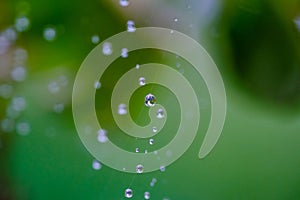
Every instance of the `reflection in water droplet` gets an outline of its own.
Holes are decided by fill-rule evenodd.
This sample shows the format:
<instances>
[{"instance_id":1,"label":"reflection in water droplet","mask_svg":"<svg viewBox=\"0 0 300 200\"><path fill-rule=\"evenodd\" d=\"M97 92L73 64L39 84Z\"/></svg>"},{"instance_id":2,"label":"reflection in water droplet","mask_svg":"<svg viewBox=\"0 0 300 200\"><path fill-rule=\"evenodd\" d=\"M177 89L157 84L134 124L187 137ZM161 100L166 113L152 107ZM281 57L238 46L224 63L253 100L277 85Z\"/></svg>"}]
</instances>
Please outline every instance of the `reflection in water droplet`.
<instances>
[{"instance_id":1,"label":"reflection in water droplet","mask_svg":"<svg viewBox=\"0 0 300 200\"><path fill-rule=\"evenodd\" d=\"M139 80L139 84L140 86L144 86L146 84L145 79L144 77L140 77Z\"/></svg>"},{"instance_id":2,"label":"reflection in water droplet","mask_svg":"<svg viewBox=\"0 0 300 200\"><path fill-rule=\"evenodd\" d=\"M156 102L156 99L154 95L152 94L148 94L147 96L146 94L145 101L145 105L149 107L151 107L155 106Z\"/></svg>"},{"instance_id":3,"label":"reflection in water droplet","mask_svg":"<svg viewBox=\"0 0 300 200\"><path fill-rule=\"evenodd\" d=\"M125 197L128 198L132 198L133 194L133 191L129 188L125 190Z\"/></svg>"},{"instance_id":4,"label":"reflection in water droplet","mask_svg":"<svg viewBox=\"0 0 300 200\"><path fill-rule=\"evenodd\" d=\"M145 192L144 195L144 199L148 200L149 198L150 200L150 193L149 192Z\"/></svg>"},{"instance_id":5,"label":"reflection in water droplet","mask_svg":"<svg viewBox=\"0 0 300 200\"><path fill-rule=\"evenodd\" d=\"M112 44L108 42L105 42L103 45L102 49L102 53L105 55L111 55L113 53Z\"/></svg>"},{"instance_id":6,"label":"reflection in water droplet","mask_svg":"<svg viewBox=\"0 0 300 200\"><path fill-rule=\"evenodd\" d=\"M135 32L136 30L135 24L134 21L130 20L127 22L127 31L130 32Z\"/></svg>"},{"instance_id":7,"label":"reflection in water droplet","mask_svg":"<svg viewBox=\"0 0 300 200\"><path fill-rule=\"evenodd\" d=\"M130 3L129 0L119 0L119 5L123 7L127 7L129 4Z\"/></svg>"},{"instance_id":8,"label":"reflection in water droplet","mask_svg":"<svg viewBox=\"0 0 300 200\"><path fill-rule=\"evenodd\" d=\"M127 114L127 109L125 104L120 104L118 107L118 113L119 115L123 115Z\"/></svg>"},{"instance_id":9,"label":"reflection in water droplet","mask_svg":"<svg viewBox=\"0 0 300 200\"><path fill-rule=\"evenodd\" d=\"M100 170L102 167L101 163L97 160L93 160L92 166L94 170Z\"/></svg>"},{"instance_id":10,"label":"reflection in water droplet","mask_svg":"<svg viewBox=\"0 0 300 200\"><path fill-rule=\"evenodd\" d=\"M143 165L139 164L136 166L136 172L139 173L143 173Z\"/></svg>"},{"instance_id":11,"label":"reflection in water droplet","mask_svg":"<svg viewBox=\"0 0 300 200\"><path fill-rule=\"evenodd\" d=\"M97 139L100 143L104 143L108 141L107 135L107 131L103 129L101 129L98 131L98 135Z\"/></svg>"},{"instance_id":12,"label":"reflection in water droplet","mask_svg":"<svg viewBox=\"0 0 300 200\"><path fill-rule=\"evenodd\" d=\"M158 109L157 114L158 115L156 115L158 119L160 119L164 118L164 113L163 109Z\"/></svg>"},{"instance_id":13,"label":"reflection in water droplet","mask_svg":"<svg viewBox=\"0 0 300 200\"><path fill-rule=\"evenodd\" d=\"M126 58L128 57L128 49L127 48L123 48L121 51L121 57Z\"/></svg>"}]
</instances>

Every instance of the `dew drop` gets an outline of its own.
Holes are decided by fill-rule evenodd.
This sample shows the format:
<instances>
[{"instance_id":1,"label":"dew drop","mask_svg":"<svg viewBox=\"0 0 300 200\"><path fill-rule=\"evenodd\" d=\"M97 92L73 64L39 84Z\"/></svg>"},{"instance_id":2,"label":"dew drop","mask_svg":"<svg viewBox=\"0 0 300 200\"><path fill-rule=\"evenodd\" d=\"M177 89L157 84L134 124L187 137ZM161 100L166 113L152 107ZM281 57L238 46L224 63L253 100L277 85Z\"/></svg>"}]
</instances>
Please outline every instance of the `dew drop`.
<instances>
[{"instance_id":1,"label":"dew drop","mask_svg":"<svg viewBox=\"0 0 300 200\"><path fill-rule=\"evenodd\" d=\"M135 24L134 21L130 20L128 21L127 22L127 31L130 32L135 32L136 30Z\"/></svg>"},{"instance_id":2,"label":"dew drop","mask_svg":"<svg viewBox=\"0 0 300 200\"><path fill-rule=\"evenodd\" d=\"M161 172L164 172L166 170L165 166L161 166L160 169Z\"/></svg>"},{"instance_id":3,"label":"dew drop","mask_svg":"<svg viewBox=\"0 0 300 200\"><path fill-rule=\"evenodd\" d=\"M107 135L107 131L103 129L100 129L98 132L97 140L101 143L104 143L108 141Z\"/></svg>"},{"instance_id":4,"label":"dew drop","mask_svg":"<svg viewBox=\"0 0 300 200\"><path fill-rule=\"evenodd\" d=\"M144 199L148 200L149 198L150 200L150 193L149 192L145 192L144 195Z\"/></svg>"},{"instance_id":5,"label":"dew drop","mask_svg":"<svg viewBox=\"0 0 300 200\"><path fill-rule=\"evenodd\" d=\"M140 68L140 65L138 64L136 64L135 68L138 69Z\"/></svg>"},{"instance_id":6,"label":"dew drop","mask_svg":"<svg viewBox=\"0 0 300 200\"><path fill-rule=\"evenodd\" d=\"M108 42L105 42L102 47L102 53L105 55L111 55L113 53L112 44Z\"/></svg>"},{"instance_id":7,"label":"dew drop","mask_svg":"<svg viewBox=\"0 0 300 200\"><path fill-rule=\"evenodd\" d=\"M136 172L139 173L143 173L143 165L139 164L136 166Z\"/></svg>"},{"instance_id":8,"label":"dew drop","mask_svg":"<svg viewBox=\"0 0 300 200\"><path fill-rule=\"evenodd\" d=\"M157 132L157 128L155 127L153 127L152 130L153 133L156 133Z\"/></svg>"},{"instance_id":9,"label":"dew drop","mask_svg":"<svg viewBox=\"0 0 300 200\"><path fill-rule=\"evenodd\" d=\"M119 0L119 5L123 7L127 7L130 3L129 0Z\"/></svg>"},{"instance_id":10,"label":"dew drop","mask_svg":"<svg viewBox=\"0 0 300 200\"><path fill-rule=\"evenodd\" d=\"M16 17L15 23L15 27L17 31L22 32L26 31L29 27L30 23L30 21L26 16L22 16L17 18Z\"/></svg>"},{"instance_id":11,"label":"dew drop","mask_svg":"<svg viewBox=\"0 0 300 200\"><path fill-rule=\"evenodd\" d=\"M149 139L149 144L152 145L154 144L154 139L150 138L152 139Z\"/></svg>"},{"instance_id":12,"label":"dew drop","mask_svg":"<svg viewBox=\"0 0 300 200\"><path fill-rule=\"evenodd\" d=\"M178 22L178 18L176 16L174 19L174 22Z\"/></svg>"},{"instance_id":13,"label":"dew drop","mask_svg":"<svg viewBox=\"0 0 300 200\"><path fill-rule=\"evenodd\" d=\"M127 114L127 109L125 104L120 104L118 107L118 113L119 115L123 115Z\"/></svg>"},{"instance_id":14,"label":"dew drop","mask_svg":"<svg viewBox=\"0 0 300 200\"><path fill-rule=\"evenodd\" d=\"M152 94L148 94L147 96L146 94L145 101L145 105L149 107L151 107L155 106L156 102L156 99L154 95Z\"/></svg>"},{"instance_id":15,"label":"dew drop","mask_svg":"<svg viewBox=\"0 0 300 200\"><path fill-rule=\"evenodd\" d=\"M139 148L136 148L135 151L137 154L139 152Z\"/></svg>"},{"instance_id":16,"label":"dew drop","mask_svg":"<svg viewBox=\"0 0 300 200\"><path fill-rule=\"evenodd\" d=\"M102 167L101 163L97 160L93 160L92 166L94 170L100 170Z\"/></svg>"},{"instance_id":17,"label":"dew drop","mask_svg":"<svg viewBox=\"0 0 300 200\"><path fill-rule=\"evenodd\" d=\"M25 80L26 76L26 69L22 66L17 66L19 67L15 67L11 72L11 78L15 81L20 82Z\"/></svg>"},{"instance_id":18,"label":"dew drop","mask_svg":"<svg viewBox=\"0 0 300 200\"><path fill-rule=\"evenodd\" d=\"M164 118L164 113L163 109L158 109L156 117L159 119L160 119Z\"/></svg>"},{"instance_id":19,"label":"dew drop","mask_svg":"<svg viewBox=\"0 0 300 200\"><path fill-rule=\"evenodd\" d=\"M16 129L17 133L20 135L24 136L29 134L31 127L30 129L30 124L26 122L21 122L17 124Z\"/></svg>"},{"instance_id":20,"label":"dew drop","mask_svg":"<svg viewBox=\"0 0 300 200\"><path fill-rule=\"evenodd\" d=\"M127 48L123 48L121 51L121 57L123 58L127 58L128 56L128 49Z\"/></svg>"},{"instance_id":21,"label":"dew drop","mask_svg":"<svg viewBox=\"0 0 300 200\"><path fill-rule=\"evenodd\" d=\"M44 29L43 36L46 41L54 41L56 38L56 32L55 28L51 27L48 27Z\"/></svg>"},{"instance_id":22,"label":"dew drop","mask_svg":"<svg viewBox=\"0 0 300 200\"><path fill-rule=\"evenodd\" d=\"M133 197L133 193L132 189L129 188L125 190L125 197L128 198L132 198Z\"/></svg>"},{"instance_id":23,"label":"dew drop","mask_svg":"<svg viewBox=\"0 0 300 200\"><path fill-rule=\"evenodd\" d=\"M144 86L146 84L145 79L144 77L140 77L139 80L139 84L140 86Z\"/></svg>"},{"instance_id":24,"label":"dew drop","mask_svg":"<svg viewBox=\"0 0 300 200\"><path fill-rule=\"evenodd\" d=\"M64 104L62 103L56 103L58 104L54 104L53 107L53 111L57 113L62 113L64 109Z\"/></svg>"},{"instance_id":25,"label":"dew drop","mask_svg":"<svg viewBox=\"0 0 300 200\"><path fill-rule=\"evenodd\" d=\"M94 35L91 37L91 41L94 45L95 44L99 43L100 39L98 35Z\"/></svg>"},{"instance_id":26,"label":"dew drop","mask_svg":"<svg viewBox=\"0 0 300 200\"><path fill-rule=\"evenodd\" d=\"M99 81L95 81L94 86L95 89L99 89L101 87L101 83Z\"/></svg>"}]
</instances>

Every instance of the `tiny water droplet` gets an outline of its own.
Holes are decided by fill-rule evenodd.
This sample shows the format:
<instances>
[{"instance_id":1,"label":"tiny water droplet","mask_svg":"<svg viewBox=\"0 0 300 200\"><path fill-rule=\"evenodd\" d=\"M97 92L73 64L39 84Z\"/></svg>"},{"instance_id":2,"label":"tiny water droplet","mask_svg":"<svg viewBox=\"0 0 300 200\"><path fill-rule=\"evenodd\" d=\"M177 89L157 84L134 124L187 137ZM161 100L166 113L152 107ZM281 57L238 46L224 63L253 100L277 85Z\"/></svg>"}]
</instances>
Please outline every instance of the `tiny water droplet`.
<instances>
[{"instance_id":1,"label":"tiny water droplet","mask_svg":"<svg viewBox=\"0 0 300 200\"><path fill-rule=\"evenodd\" d=\"M26 76L26 71L25 67L22 66L18 66L14 68L11 72L11 78L15 81L20 82L25 80Z\"/></svg>"},{"instance_id":2,"label":"tiny water droplet","mask_svg":"<svg viewBox=\"0 0 300 200\"><path fill-rule=\"evenodd\" d=\"M152 145L154 144L154 139L150 138L152 139L149 139L149 144Z\"/></svg>"},{"instance_id":3,"label":"tiny water droplet","mask_svg":"<svg viewBox=\"0 0 300 200\"><path fill-rule=\"evenodd\" d=\"M95 44L99 43L100 39L98 35L94 35L91 37L91 41L94 45Z\"/></svg>"},{"instance_id":4,"label":"tiny water droplet","mask_svg":"<svg viewBox=\"0 0 300 200\"><path fill-rule=\"evenodd\" d=\"M148 94L147 96L146 94L145 101L145 105L149 107L151 107L155 106L156 102L156 99L154 95L152 94Z\"/></svg>"},{"instance_id":5,"label":"tiny water droplet","mask_svg":"<svg viewBox=\"0 0 300 200\"><path fill-rule=\"evenodd\" d=\"M120 104L118 107L118 113L119 115L123 115L127 114L127 109L125 104Z\"/></svg>"},{"instance_id":6,"label":"tiny water droplet","mask_svg":"<svg viewBox=\"0 0 300 200\"><path fill-rule=\"evenodd\" d=\"M138 64L136 64L136 69L139 69L140 67L140 65Z\"/></svg>"},{"instance_id":7,"label":"tiny water droplet","mask_svg":"<svg viewBox=\"0 0 300 200\"><path fill-rule=\"evenodd\" d=\"M101 143L104 143L108 141L107 135L107 131L103 129L100 129L98 132L97 140Z\"/></svg>"},{"instance_id":8,"label":"tiny water droplet","mask_svg":"<svg viewBox=\"0 0 300 200\"><path fill-rule=\"evenodd\" d=\"M95 81L94 86L95 89L99 89L101 87L101 83L99 81Z\"/></svg>"},{"instance_id":9,"label":"tiny water droplet","mask_svg":"<svg viewBox=\"0 0 300 200\"><path fill-rule=\"evenodd\" d=\"M132 198L133 197L133 193L132 189L129 188L125 190L125 197L128 198Z\"/></svg>"},{"instance_id":10,"label":"tiny water droplet","mask_svg":"<svg viewBox=\"0 0 300 200\"><path fill-rule=\"evenodd\" d=\"M135 24L134 21L130 20L128 21L127 22L127 31L130 32L135 32L136 30Z\"/></svg>"},{"instance_id":11,"label":"tiny water droplet","mask_svg":"<svg viewBox=\"0 0 300 200\"><path fill-rule=\"evenodd\" d=\"M60 103L56 103L58 104L54 104L53 107L53 111L57 113L62 113L64 109L64 104Z\"/></svg>"},{"instance_id":12,"label":"tiny water droplet","mask_svg":"<svg viewBox=\"0 0 300 200\"><path fill-rule=\"evenodd\" d=\"M56 32L55 28L51 27L46 27L48 28L45 28L43 32L43 36L45 40L50 42L55 40L56 38Z\"/></svg>"},{"instance_id":13,"label":"tiny water droplet","mask_svg":"<svg viewBox=\"0 0 300 200\"><path fill-rule=\"evenodd\" d=\"M119 5L123 7L127 7L130 3L129 0L119 0Z\"/></svg>"},{"instance_id":14,"label":"tiny water droplet","mask_svg":"<svg viewBox=\"0 0 300 200\"><path fill-rule=\"evenodd\" d=\"M94 170L100 170L102 167L101 163L97 160L93 160L92 166Z\"/></svg>"},{"instance_id":15,"label":"tiny water droplet","mask_svg":"<svg viewBox=\"0 0 300 200\"><path fill-rule=\"evenodd\" d=\"M153 127L152 130L155 134L157 132L157 128L155 127Z\"/></svg>"},{"instance_id":16,"label":"tiny water droplet","mask_svg":"<svg viewBox=\"0 0 300 200\"><path fill-rule=\"evenodd\" d=\"M166 170L165 166L161 166L160 169L161 172L164 172Z\"/></svg>"},{"instance_id":17,"label":"tiny water droplet","mask_svg":"<svg viewBox=\"0 0 300 200\"><path fill-rule=\"evenodd\" d=\"M174 19L174 22L178 22L178 18L176 16Z\"/></svg>"},{"instance_id":18,"label":"tiny water droplet","mask_svg":"<svg viewBox=\"0 0 300 200\"><path fill-rule=\"evenodd\" d=\"M149 198L150 200L150 193L149 192L145 192L144 195L144 199L148 200Z\"/></svg>"},{"instance_id":19,"label":"tiny water droplet","mask_svg":"<svg viewBox=\"0 0 300 200\"><path fill-rule=\"evenodd\" d=\"M128 49L127 48L123 48L121 51L121 57L126 58L128 57Z\"/></svg>"},{"instance_id":20,"label":"tiny water droplet","mask_svg":"<svg viewBox=\"0 0 300 200\"><path fill-rule=\"evenodd\" d=\"M102 53L105 55L111 55L113 53L112 44L108 42L105 42L102 47Z\"/></svg>"},{"instance_id":21,"label":"tiny water droplet","mask_svg":"<svg viewBox=\"0 0 300 200\"><path fill-rule=\"evenodd\" d=\"M26 122L21 122L17 124L16 129L16 130L18 134L23 136L28 135L31 129L30 126L30 124Z\"/></svg>"},{"instance_id":22,"label":"tiny water droplet","mask_svg":"<svg viewBox=\"0 0 300 200\"><path fill-rule=\"evenodd\" d=\"M140 77L139 80L139 84L140 86L144 86L146 84L145 79L144 77Z\"/></svg>"},{"instance_id":23,"label":"tiny water droplet","mask_svg":"<svg viewBox=\"0 0 300 200\"><path fill-rule=\"evenodd\" d=\"M158 109L156 117L159 119L160 119L164 118L164 113L163 109Z\"/></svg>"},{"instance_id":24,"label":"tiny water droplet","mask_svg":"<svg viewBox=\"0 0 300 200\"><path fill-rule=\"evenodd\" d=\"M136 166L136 172L139 173L143 173L143 165L139 164Z\"/></svg>"},{"instance_id":25,"label":"tiny water droplet","mask_svg":"<svg viewBox=\"0 0 300 200\"><path fill-rule=\"evenodd\" d=\"M136 148L135 151L137 154L139 152L139 148Z\"/></svg>"}]
</instances>

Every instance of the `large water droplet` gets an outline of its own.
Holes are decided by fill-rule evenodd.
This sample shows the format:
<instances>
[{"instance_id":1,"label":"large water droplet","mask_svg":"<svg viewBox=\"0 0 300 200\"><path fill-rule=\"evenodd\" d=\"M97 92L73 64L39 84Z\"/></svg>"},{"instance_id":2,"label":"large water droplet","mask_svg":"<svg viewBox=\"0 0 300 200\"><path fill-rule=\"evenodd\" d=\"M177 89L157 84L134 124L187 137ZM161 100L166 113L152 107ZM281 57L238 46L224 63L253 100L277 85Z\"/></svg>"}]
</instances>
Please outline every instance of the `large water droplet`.
<instances>
[{"instance_id":1,"label":"large water droplet","mask_svg":"<svg viewBox=\"0 0 300 200\"><path fill-rule=\"evenodd\" d=\"M156 99L154 95L152 94L148 94L147 96L146 94L145 101L145 105L151 107L155 106L156 102Z\"/></svg>"},{"instance_id":2,"label":"large water droplet","mask_svg":"<svg viewBox=\"0 0 300 200\"><path fill-rule=\"evenodd\" d=\"M136 172L139 173L143 173L143 165L139 164L136 166Z\"/></svg>"},{"instance_id":3,"label":"large water droplet","mask_svg":"<svg viewBox=\"0 0 300 200\"><path fill-rule=\"evenodd\" d=\"M21 32L25 31L29 28L30 22L30 20L25 16L20 16L22 17L18 17L15 21L15 27L17 31Z\"/></svg>"},{"instance_id":4,"label":"large water droplet","mask_svg":"<svg viewBox=\"0 0 300 200\"><path fill-rule=\"evenodd\" d=\"M133 197L133 193L132 189L129 188L125 190L125 197L128 198L132 198Z\"/></svg>"}]
</instances>

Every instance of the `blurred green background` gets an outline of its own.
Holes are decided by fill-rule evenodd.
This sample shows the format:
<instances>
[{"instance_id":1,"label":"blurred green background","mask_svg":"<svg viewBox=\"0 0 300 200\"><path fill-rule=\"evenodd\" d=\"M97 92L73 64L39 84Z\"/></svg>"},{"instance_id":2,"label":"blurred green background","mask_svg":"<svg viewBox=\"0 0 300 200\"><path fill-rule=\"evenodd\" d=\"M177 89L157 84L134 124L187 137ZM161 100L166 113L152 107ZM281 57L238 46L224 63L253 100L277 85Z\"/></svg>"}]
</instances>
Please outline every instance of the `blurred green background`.
<instances>
[{"instance_id":1,"label":"blurred green background","mask_svg":"<svg viewBox=\"0 0 300 200\"><path fill-rule=\"evenodd\" d=\"M153 199L300 199L300 32L300 2L295 0L286 1L272 0L226 0L184 0L180 1L154 0L129 0L129 5L124 7L118 0L110 1L65 1L51 0L37 1L2 0L0 4L0 175L0 199L125 199L124 190L129 187L134 191L133 199L143 199L147 190ZM165 88L154 85L137 90L130 102L130 111L134 120L139 124L146 124L149 120L146 116L147 109L143 105L144 92L156 90L157 96L173 118L166 125L164 131L155 138L155 145L149 147L146 141L125 137L116 128L111 116L109 99L114 85L120 76L138 63L157 62L167 64L183 73L191 82L199 98L202 119L198 135L191 147L183 156L164 171L135 175L118 172L103 165L98 171L94 164L94 159L87 151L78 137L73 121L71 105L72 86L76 73L85 57L98 43L119 32L126 31L128 19L134 21L136 27L157 26L178 30L192 37L203 45L215 61L222 75L226 88L228 103L226 123L220 139L212 152L203 160L198 159L197 154L208 124L210 115L210 100L203 81L186 61L171 54L154 50L140 50L132 53L128 58L115 60L101 81L103 88L96 93L96 107L99 121L111 127L110 132L117 132L112 138L115 143L124 148L133 151L138 146L142 150L153 150L169 142L178 125L180 109L174 96ZM158 181L152 185L154 178Z\"/></svg>"}]
</instances>

